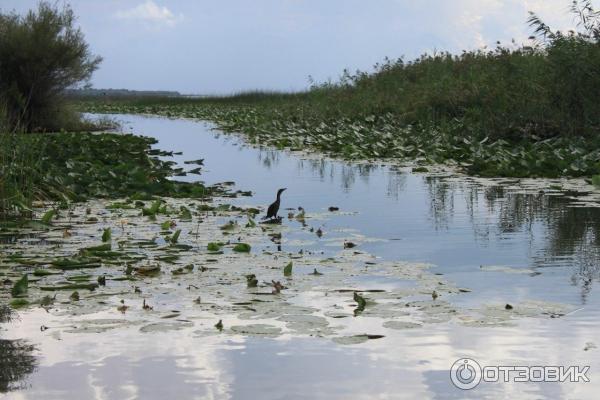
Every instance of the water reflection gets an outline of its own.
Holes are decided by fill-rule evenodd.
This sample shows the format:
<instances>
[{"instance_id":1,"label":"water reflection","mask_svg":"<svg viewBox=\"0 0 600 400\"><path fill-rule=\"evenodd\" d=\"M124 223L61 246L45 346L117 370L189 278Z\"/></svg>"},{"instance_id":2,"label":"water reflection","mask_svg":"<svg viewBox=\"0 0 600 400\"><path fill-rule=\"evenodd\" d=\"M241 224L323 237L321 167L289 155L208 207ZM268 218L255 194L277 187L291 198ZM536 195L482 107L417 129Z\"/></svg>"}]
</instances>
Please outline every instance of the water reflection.
<instances>
[{"instance_id":1,"label":"water reflection","mask_svg":"<svg viewBox=\"0 0 600 400\"><path fill-rule=\"evenodd\" d=\"M482 185L473 180L442 176L422 176L420 180L424 187L427 198L429 222L434 232L444 231L449 235L461 235L457 230L465 218L475 239L481 246L491 242L498 243L511 239L518 240L529 254L531 268L538 269L553 267L570 269L567 277L573 285L580 287L581 304L585 303L594 281L599 279L600 273L600 208L590 207L574 207L572 196L578 193L571 193L548 195L542 191L527 191L508 186L506 181L501 184ZM343 193L351 193L358 188L378 187L376 182L383 176L385 180L385 193L374 193L397 201L416 195L412 192L418 187L409 178L410 174L405 171L375 165L343 163L326 159L300 159L295 160L295 169L311 175L328 184L339 183ZM258 158L282 160L270 150L258 150ZM410 209L397 212L420 212ZM364 209L369 204L362 204L360 208Z\"/></svg>"},{"instance_id":2,"label":"water reflection","mask_svg":"<svg viewBox=\"0 0 600 400\"><path fill-rule=\"evenodd\" d=\"M0 393L4 393L24 388L25 386L25 380L28 375L33 373L36 369L37 361L33 353L36 348L25 340L7 340L0 338ZM7 323L14 319L15 315L9 307L5 305L0 305L0 323Z\"/></svg>"}]
</instances>

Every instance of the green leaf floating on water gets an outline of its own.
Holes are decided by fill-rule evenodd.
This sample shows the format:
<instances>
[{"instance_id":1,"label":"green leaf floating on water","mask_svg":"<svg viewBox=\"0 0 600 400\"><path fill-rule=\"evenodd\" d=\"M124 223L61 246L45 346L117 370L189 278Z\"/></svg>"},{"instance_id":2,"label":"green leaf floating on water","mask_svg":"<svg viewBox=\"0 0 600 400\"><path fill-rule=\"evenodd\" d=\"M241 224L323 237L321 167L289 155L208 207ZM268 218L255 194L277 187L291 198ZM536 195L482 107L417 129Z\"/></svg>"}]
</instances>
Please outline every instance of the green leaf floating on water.
<instances>
[{"instance_id":1,"label":"green leaf floating on water","mask_svg":"<svg viewBox=\"0 0 600 400\"><path fill-rule=\"evenodd\" d=\"M111 228L107 228L103 230L102 241L103 242L107 242L111 241L111 236L112 238L111 232Z\"/></svg>"},{"instance_id":2,"label":"green leaf floating on water","mask_svg":"<svg viewBox=\"0 0 600 400\"><path fill-rule=\"evenodd\" d=\"M11 293L12 297L17 297L22 296L26 294L28 289L28 276L29 275L25 274L16 282L11 290Z\"/></svg>"},{"instance_id":3,"label":"green leaf floating on water","mask_svg":"<svg viewBox=\"0 0 600 400\"><path fill-rule=\"evenodd\" d=\"M71 283L73 284L68 284L49 286L40 286L39 290L46 291L72 290L88 290L92 291L99 287L98 283Z\"/></svg>"},{"instance_id":4,"label":"green leaf floating on water","mask_svg":"<svg viewBox=\"0 0 600 400\"><path fill-rule=\"evenodd\" d=\"M72 258L62 258L51 261L51 263L54 267L65 270L73 269L86 268L97 268L101 266L101 258L76 257Z\"/></svg>"},{"instance_id":5,"label":"green leaf floating on water","mask_svg":"<svg viewBox=\"0 0 600 400\"><path fill-rule=\"evenodd\" d=\"M284 276L288 277L292 275L293 264L294 263L290 261L284 268L283 272L284 274Z\"/></svg>"},{"instance_id":6,"label":"green leaf floating on water","mask_svg":"<svg viewBox=\"0 0 600 400\"><path fill-rule=\"evenodd\" d=\"M106 251L110 251L112 247L111 244L112 243L107 243L100 245L96 246L92 246L81 249L82 254L83 253L88 251L92 252L96 252L98 251L102 252Z\"/></svg>"},{"instance_id":7,"label":"green leaf floating on water","mask_svg":"<svg viewBox=\"0 0 600 400\"><path fill-rule=\"evenodd\" d=\"M222 246L222 243L210 242L207 246L207 250L213 252L220 251Z\"/></svg>"},{"instance_id":8,"label":"green leaf floating on water","mask_svg":"<svg viewBox=\"0 0 600 400\"><path fill-rule=\"evenodd\" d=\"M179 237L181 233L181 229L179 229L171 236L170 240L171 244L176 244L178 241Z\"/></svg>"},{"instance_id":9,"label":"green leaf floating on water","mask_svg":"<svg viewBox=\"0 0 600 400\"><path fill-rule=\"evenodd\" d=\"M152 275L160 273L161 270L160 265L156 264L152 265L148 265L142 266L135 268L136 273L143 275Z\"/></svg>"},{"instance_id":10,"label":"green leaf floating on water","mask_svg":"<svg viewBox=\"0 0 600 400\"><path fill-rule=\"evenodd\" d=\"M157 212L158 214L160 210L161 200L157 200L152 203L151 207L142 209L142 215L147 216L156 216Z\"/></svg>"},{"instance_id":11,"label":"green leaf floating on water","mask_svg":"<svg viewBox=\"0 0 600 400\"><path fill-rule=\"evenodd\" d=\"M52 275L61 274L61 272L57 271L51 271L44 269L36 269L33 273L33 275L39 277Z\"/></svg>"},{"instance_id":12,"label":"green leaf floating on water","mask_svg":"<svg viewBox=\"0 0 600 400\"><path fill-rule=\"evenodd\" d=\"M363 311L365 311L364 310L366 306L366 300L360 295L356 292L354 292L353 299L357 302L357 306L355 310L355 314L357 314Z\"/></svg>"},{"instance_id":13,"label":"green leaf floating on water","mask_svg":"<svg viewBox=\"0 0 600 400\"><path fill-rule=\"evenodd\" d=\"M43 224L50 225L52 221L56 214L56 212L54 209L50 209L52 210L49 210L43 215L41 220Z\"/></svg>"},{"instance_id":14,"label":"green leaf floating on water","mask_svg":"<svg viewBox=\"0 0 600 400\"><path fill-rule=\"evenodd\" d=\"M237 222L231 221L229 221L229 222L221 226L220 229L223 231L230 231L235 230L238 226Z\"/></svg>"},{"instance_id":15,"label":"green leaf floating on water","mask_svg":"<svg viewBox=\"0 0 600 400\"><path fill-rule=\"evenodd\" d=\"M183 221L190 221L192 220L192 216L191 212L187 207L183 206L181 206L180 209L179 219Z\"/></svg>"},{"instance_id":16,"label":"green leaf floating on water","mask_svg":"<svg viewBox=\"0 0 600 400\"><path fill-rule=\"evenodd\" d=\"M238 252L243 252L248 253L251 251L251 247L249 244L243 243L238 243L233 247L233 251Z\"/></svg>"}]
</instances>

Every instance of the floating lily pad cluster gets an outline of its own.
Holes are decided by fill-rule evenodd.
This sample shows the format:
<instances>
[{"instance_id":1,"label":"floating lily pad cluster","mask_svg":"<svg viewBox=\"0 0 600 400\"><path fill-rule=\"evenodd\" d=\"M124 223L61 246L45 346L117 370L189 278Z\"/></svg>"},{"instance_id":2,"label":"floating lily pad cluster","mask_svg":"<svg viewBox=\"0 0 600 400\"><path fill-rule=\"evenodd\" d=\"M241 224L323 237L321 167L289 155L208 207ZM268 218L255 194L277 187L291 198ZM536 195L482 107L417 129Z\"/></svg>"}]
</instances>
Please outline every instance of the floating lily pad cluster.
<instances>
[{"instance_id":1,"label":"floating lily pad cluster","mask_svg":"<svg viewBox=\"0 0 600 400\"><path fill-rule=\"evenodd\" d=\"M243 132L252 143L296 150L310 148L338 157L354 160L391 159L403 161L415 161L422 164L446 164L457 166L469 174L486 176L527 177L590 176L600 174L600 138L594 137L558 136L550 138L526 137L517 141L496 137L492 131L486 136L474 132L462 121L457 119L440 126L425 126L407 125L392 113L353 118L326 118L309 112L301 107L278 107L274 103L245 105L198 102L180 102L172 104L167 100L149 105L131 102L99 103L87 102L80 105L85 111L103 113L139 113L173 117L181 117L212 121L224 132Z\"/></svg>"},{"instance_id":2,"label":"floating lily pad cluster","mask_svg":"<svg viewBox=\"0 0 600 400\"><path fill-rule=\"evenodd\" d=\"M330 211L319 214L305 212L302 221L290 218L284 225L246 224L257 208L224 206L225 197L208 202L195 199L162 198L158 201L92 200L56 212L51 222L4 229L2 235L13 235L14 239L0 244L0 302L16 308L44 307L56 322L46 330L61 329L68 333L103 332L110 329L137 327L142 335L173 330L189 330L195 338L214 334L274 337L285 334L331 338L342 344L355 344L384 337L399 329L417 329L426 325L453 321L472 326L506 325L522 317L558 317L568 312L567 307L542 303L516 304L509 310L502 305L487 305L480 309L461 308L453 304L454 296L467 296L470 290L459 287L430 271L431 266L424 264L382 261L360 248L371 239L356 235L351 236L356 247L343 249L347 231L331 238L316 237L310 226L338 216ZM302 242L292 244L286 238L295 235L310 237L333 249L328 257L309 251L297 251ZM383 280L406 282L380 289L366 283ZM278 236L282 250L273 250L272 236ZM41 218L48 209L40 208L34 211ZM154 214L143 210L158 210Z\"/></svg>"},{"instance_id":3,"label":"floating lily pad cluster","mask_svg":"<svg viewBox=\"0 0 600 400\"><path fill-rule=\"evenodd\" d=\"M89 198L118 198L128 196L135 199L147 199L153 196L163 196L197 198L210 195L215 188L207 188L199 182L179 182L169 178L186 173L182 169L174 167L173 161L165 161L158 157L172 155L150 147L157 142L152 138L127 134L56 133L48 134L7 135L12 142L3 141L2 146L18 147L20 154L8 162L0 164L1 188L0 192L5 195L0 202L0 216L21 213L29 210L32 200L53 200L65 204L69 201L83 201ZM43 224L50 222L54 216L54 210L49 210L42 220ZM2 147L3 152L11 149ZM21 185L26 180L28 185Z\"/></svg>"}]
</instances>

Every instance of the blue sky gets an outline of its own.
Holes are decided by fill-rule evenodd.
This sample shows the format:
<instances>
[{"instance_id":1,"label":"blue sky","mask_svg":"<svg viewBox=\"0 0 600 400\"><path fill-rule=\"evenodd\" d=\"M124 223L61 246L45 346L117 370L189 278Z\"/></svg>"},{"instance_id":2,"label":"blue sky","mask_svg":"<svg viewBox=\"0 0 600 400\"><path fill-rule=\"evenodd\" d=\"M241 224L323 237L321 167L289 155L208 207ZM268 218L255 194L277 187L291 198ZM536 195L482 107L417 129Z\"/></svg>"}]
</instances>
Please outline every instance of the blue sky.
<instances>
[{"instance_id":1,"label":"blue sky","mask_svg":"<svg viewBox=\"0 0 600 400\"><path fill-rule=\"evenodd\" d=\"M344 68L367 70L387 56L413 58L424 52L439 50L457 51L495 45L496 39L508 44L512 38L521 43L525 42L530 32L526 24L528 10L535 11L554 27L564 29L573 26L572 18L565 13L571 0L227 0L71 0L70 4L79 17L78 21L94 53L103 56L104 61L92 80L94 87L112 88L176 90L186 93L225 93L253 89L297 90L307 88L309 75L320 81L338 78ZM36 0L0 0L0 10L23 12L37 5Z\"/></svg>"}]
</instances>

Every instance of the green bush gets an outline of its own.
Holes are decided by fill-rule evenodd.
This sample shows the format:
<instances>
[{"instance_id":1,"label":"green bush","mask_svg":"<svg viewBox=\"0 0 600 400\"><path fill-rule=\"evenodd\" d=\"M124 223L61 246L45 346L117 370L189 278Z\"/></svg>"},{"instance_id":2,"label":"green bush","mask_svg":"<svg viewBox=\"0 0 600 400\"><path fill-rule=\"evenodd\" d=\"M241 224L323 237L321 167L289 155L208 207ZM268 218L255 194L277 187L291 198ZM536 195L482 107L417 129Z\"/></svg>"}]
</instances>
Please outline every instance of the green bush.
<instances>
[{"instance_id":1,"label":"green bush","mask_svg":"<svg viewBox=\"0 0 600 400\"><path fill-rule=\"evenodd\" d=\"M91 54L80 29L74 27L75 17L72 10L67 6L61 9L46 2L40 2L36 13L32 10L23 17L15 13L0 14L0 103L3 107L5 123L11 131L58 130L78 125L79 117L64 106L63 94L66 89L88 80L102 59Z\"/></svg>"}]
</instances>

